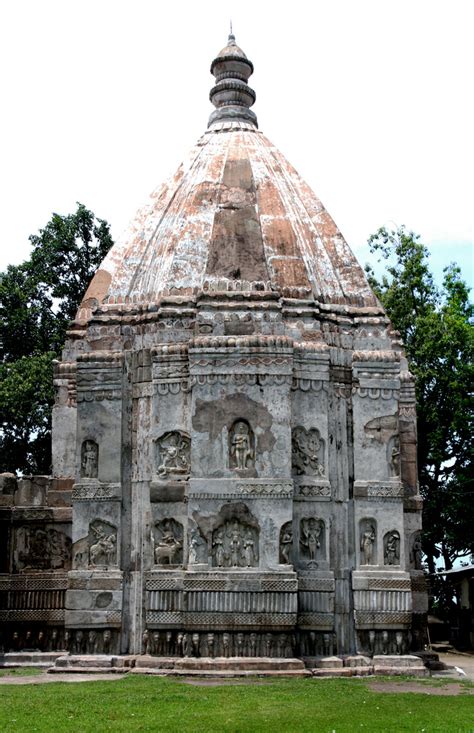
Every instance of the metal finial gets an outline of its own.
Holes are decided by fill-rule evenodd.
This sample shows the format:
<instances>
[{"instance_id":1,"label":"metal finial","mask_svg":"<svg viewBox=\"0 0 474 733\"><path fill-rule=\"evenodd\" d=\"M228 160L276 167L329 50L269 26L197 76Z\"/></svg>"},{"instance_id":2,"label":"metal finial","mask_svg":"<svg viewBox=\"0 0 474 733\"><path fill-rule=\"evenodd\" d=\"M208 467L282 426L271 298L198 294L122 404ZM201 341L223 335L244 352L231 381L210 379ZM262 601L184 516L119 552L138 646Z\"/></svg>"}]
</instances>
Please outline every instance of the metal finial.
<instances>
[{"instance_id":1,"label":"metal finial","mask_svg":"<svg viewBox=\"0 0 474 733\"><path fill-rule=\"evenodd\" d=\"M235 42L235 37L233 33L232 20L230 20L230 31L228 39L229 42Z\"/></svg>"}]
</instances>

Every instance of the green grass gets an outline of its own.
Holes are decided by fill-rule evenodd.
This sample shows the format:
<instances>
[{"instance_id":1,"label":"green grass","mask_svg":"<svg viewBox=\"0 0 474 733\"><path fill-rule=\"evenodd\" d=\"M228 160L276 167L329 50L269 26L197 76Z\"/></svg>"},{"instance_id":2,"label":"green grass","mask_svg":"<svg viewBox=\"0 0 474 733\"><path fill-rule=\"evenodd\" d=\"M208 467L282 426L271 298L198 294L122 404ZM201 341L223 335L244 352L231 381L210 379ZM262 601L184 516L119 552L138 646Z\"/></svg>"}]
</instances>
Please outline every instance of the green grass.
<instances>
[{"instance_id":1,"label":"green grass","mask_svg":"<svg viewBox=\"0 0 474 733\"><path fill-rule=\"evenodd\" d=\"M357 731L416 731L420 733L474 731L474 696L465 694L451 697L438 697L420 693L389 694L370 691L366 680L342 679L283 679L254 683L208 687L191 686L180 680L158 677L130 676L120 680L73 683L60 682L43 685L0 686L0 730L4 733L18 732L90 733L150 731L180 733L245 733L259 732L294 733L353 733Z\"/></svg>"},{"instance_id":2,"label":"green grass","mask_svg":"<svg viewBox=\"0 0 474 733\"><path fill-rule=\"evenodd\" d=\"M26 676L37 675L43 673L44 669L36 667L18 667L14 668L4 668L0 669L0 677L11 676Z\"/></svg>"}]
</instances>

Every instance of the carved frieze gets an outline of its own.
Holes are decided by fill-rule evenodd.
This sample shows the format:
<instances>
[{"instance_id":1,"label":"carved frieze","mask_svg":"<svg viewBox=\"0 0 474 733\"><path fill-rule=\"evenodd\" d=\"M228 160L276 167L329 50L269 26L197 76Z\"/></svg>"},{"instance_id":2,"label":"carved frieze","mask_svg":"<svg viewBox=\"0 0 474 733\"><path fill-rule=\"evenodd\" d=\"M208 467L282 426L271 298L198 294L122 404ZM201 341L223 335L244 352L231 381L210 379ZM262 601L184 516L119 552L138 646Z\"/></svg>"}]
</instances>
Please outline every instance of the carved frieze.
<instances>
[{"instance_id":1,"label":"carved frieze","mask_svg":"<svg viewBox=\"0 0 474 733\"><path fill-rule=\"evenodd\" d=\"M212 536L212 545L213 565L216 567L254 567L258 565L259 545L259 535L258 528L250 525L239 519L233 519L225 522L214 530Z\"/></svg>"},{"instance_id":2,"label":"carved frieze","mask_svg":"<svg viewBox=\"0 0 474 733\"><path fill-rule=\"evenodd\" d=\"M76 502L89 501L99 502L115 500L116 501L120 501L120 495L121 489L120 484L105 484L97 482L78 483L73 486L72 495L72 500Z\"/></svg>"},{"instance_id":3,"label":"carved frieze","mask_svg":"<svg viewBox=\"0 0 474 733\"><path fill-rule=\"evenodd\" d=\"M107 567L117 565L117 528L108 522L97 519L90 523L89 528L88 542L89 546L89 565L92 567Z\"/></svg>"},{"instance_id":4,"label":"carved frieze","mask_svg":"<svg viewBox=\"0 0 474 733\"><path fill-rule=\"evenodd\" d=\"M172 518L165 518L156 524L151 533L151 539L154 562L156 565L171 566L181 565L183 562L183 527L181 523Z\"/></svg>"},{"instance_id":5,"label":"carved frieze","mask_svg":"<svg viewBox=\"0 0 474 733\"><path fill-rule=\"evenodd\" d=\"M384 539L384 565L400 565L400 536L399 531L393 530L385 534Z\"/></svg>"},{"instance_id":6,"label":"carved frieze","mask_svg":"<svg viewBox=\"0 0 474 733\"><path fill-rule=\"evenodd\" d=\"M171 431L163 434L156 442L156 453L157 473L160 479L175 478L188 478L190 470L190 439L188 435L179 431Z\"/></svg>"}]
</instances>

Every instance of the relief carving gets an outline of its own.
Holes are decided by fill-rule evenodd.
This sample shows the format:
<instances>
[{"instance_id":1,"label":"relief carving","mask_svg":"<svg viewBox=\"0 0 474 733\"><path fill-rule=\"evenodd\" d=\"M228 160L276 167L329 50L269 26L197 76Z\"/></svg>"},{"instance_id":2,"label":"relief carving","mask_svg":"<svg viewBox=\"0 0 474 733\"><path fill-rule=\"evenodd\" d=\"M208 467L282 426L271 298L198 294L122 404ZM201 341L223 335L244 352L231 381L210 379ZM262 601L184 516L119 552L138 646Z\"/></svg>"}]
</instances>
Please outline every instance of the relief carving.
<instances>
[{"instance_id":1,"label":"relief carving","mask_svg":"<svg viewBox=\"0 0 474 733\"><path fill-rule=\"evenodd\" d=\"M70 567L71 553L71 540L65 533L47 525L43 527L27 526L19 527L16 533L15 567L18 571L39 570L55 570Z\"/></svg>"},{"instance_id":2,"label":"relief carving","mask_svg":"<svg viewBox=\"0 0 474 733\"><path fill-rule=\"evenodd\" d=\"M302 554L308 558L308 566L317 566L316 558L319 553L318 552L321 548L323 537L324 524L323 520L312 517L310 518L302 518L300 525L300 544Z\"/></svg>"},{"instance_id":3,"label":"relief carving","mask_svg":"<svg viewBox=\"0 0 474 733\"><path fill-rule=\"evenodd\" d=\"M360 540L361 564L368 565L374 564L376 536L376 524L374 519L363 519L360 524Z\"/></svg>"},{"instance_id":4,"label":"relief carving","mask_svg":"<svg viewBox=\"0 0 474 733\"><path fill-rule=\"evenodd\" d=\"M117 564L117 528L105 521L99 520L95 520L89 524L89 534L88 538L89 546L89 565L93 567L102 566L109 566Z\"/></svg>"},{"instance_id":5,"label":"relief carving","mask_svg":"<svg viewBox=\"0 0 474 733\"><path fill-rule=\"evenodd\" d=\"M240 419L235 421L231 428L229 435L229 464L231 468L241 471L251 468L255 465L255 441L253 432L247 421Z\"/></svg>"},{"instance_id":6,"label":"relief carving","mask_svg":"<svg viewBox=\"0 0 474 733\"><path fill-rule=\"evenodd\" d=\"M323 476L325 472L324 461L324 442L320 437L319 431L314 427L307 431L304 427L298 426L293 429L292 434L292 469L294 475Z\"/></svg>"},{"instance_id":7,"label":"relief carving","mask_svg":"<svg viewBox=\"0 0 474 733\"><path fill-rule=\"evenodd\" d=\"M157 472L159 477L164 479L175 476L181 478L189 475L190 469L190 437L184 433L177 431L172 431L163 434L156 442L157 464Z\"/></svg>"},{"instance_id":8,"label":"relief carving","mask_svg":"<svg viewBox=\"0 0 474 733\"><path fill-rule=\"evenodd\" d=\"M400 536L398 531L394 530L387 533L384 537L384 561L385 565L400 565Z\"/></svg>"},{"instance_id":9,"label":"relief carving","mask_svg":"<svg viewBox=\"0 0 474 733\"><path fill-rule=\"evenodd\" d=\"M99 446L94 440L86 440L82 443L81 452L81 471L80 473L82 478L98 478L98 462Z\"/></svg>"},{"instance_id":10,"label":"relief carving","mask_svg":"<svg viewBox=\"0 0 474 733\"><path fill-rule=\"evenodd\" d=\"M192 528L190 532L189 549L189 564L207 564L208 560L208 545L207 541L203 536L198 526Z\"/></svg>"},{"instance_id":11,"label":"relief carving","mask_svg":"<svg viewBox=\"0 0 474 733\"><path fill-rule=\"evenodd\" d=\"M412 568L418 570L422 570L422 547L421 534L418 532L413 535L411 540L410 557L410 564Z\"/></svg>"},{"instance_id":12,"label":"relief carving","mask_svg":"<svg viewBox=\"0 0 474 733\"><path fill-rule=\"evenodd\" d=\"M388 455L389 475L392 477L400 477L400 443L398 435L394 435L389 441L388 446Z\"/></svg>"},{"instance_id":13,"label":"relief carving","mask_svg":"<svg viewBox=\"0 0 474 733\"><path fill-rule=\"evenodd\" d=\"M259 536L258 529L236 519L225 521L227 522L215 529L212 536L212 544L213 564L217 567L255 567L258 563L258 544Z\"/></svg>"},{"instance_id":14,"label":"relief carving","mask_svg":"<svg viewBox=\"0 0 474 733\"><path fill-rule=\"evenodd\" d=\"M172 518L166 518L156 524L154 529L151 532L151 539L153 551L154 563L157 565L180 565L183 561L183 528L182 524Z\"/></svg>"},{"instance_id":15,"label":"relief carving","mask_svg":"<svg viewBox=\"0 0 474 733\"><path fill-rule=\"evenodd\" d=\"M292 523L291 521L284 524L281 528L280 533L279 556L279 560L280 564L291 564L291 556L293 544L293 534Z\"/></svg>"}]
</instances>

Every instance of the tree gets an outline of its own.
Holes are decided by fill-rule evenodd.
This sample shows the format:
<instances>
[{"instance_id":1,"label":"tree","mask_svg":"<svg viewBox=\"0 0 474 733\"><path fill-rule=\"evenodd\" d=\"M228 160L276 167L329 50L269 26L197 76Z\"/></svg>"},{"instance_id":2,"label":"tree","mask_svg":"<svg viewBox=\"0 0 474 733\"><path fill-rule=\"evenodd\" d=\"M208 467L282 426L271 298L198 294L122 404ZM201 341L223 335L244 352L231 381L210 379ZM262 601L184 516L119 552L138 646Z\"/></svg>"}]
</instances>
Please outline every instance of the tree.
<instances>
[{"instance_id":1,"label":"tree","mask_svg":"<svg viewBox=\"0 0 474 733\"><path fill-rule=\"evenodd\" d=\"M472 322L473 309L469 302L469 292L457 266L452 264L445 271L441 288L436 286L429 268L427 248L419 241L419 236L402 227L395 231L382 228L369 238L370 251L386 262L386 273L379 280L371 267L366 266L370 283L379 298L394 326L401 334L412 373L416 380L418 443L418 467L421 493L424 501L423 516L423 548L430 574L436 571L437 561L441 558L446 569L450 569L455 559L471 555L474 551L474 512L471 451L473 404L472 397L474 344Z\"/></svg>"},{"instance_id":2,"label":"tree","mask_svg":"<svg viewBox=\"0 0 474 733\"><path fill-rule=\"evenodd\" d=\"M113 243L107 222L98 218L82 204L78 204L75 213L65 216L54 214L44 229L29 238L33 248L29 259L18 266L9 266L0 278L0 471L18 471L24 473L49 473L51 460L51 410L53 399L53 359L59 358L68 325L75 313L90 280Z\"/></svg>"}]
</instances>

